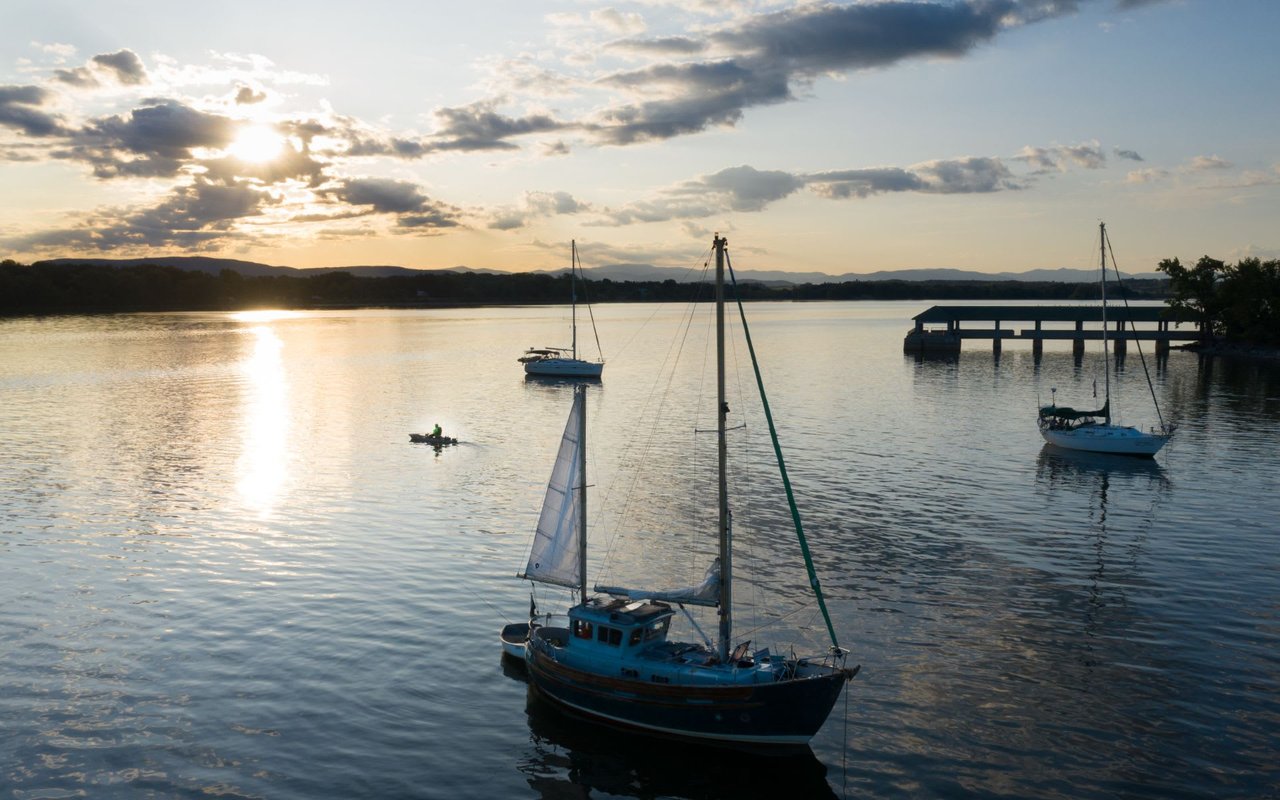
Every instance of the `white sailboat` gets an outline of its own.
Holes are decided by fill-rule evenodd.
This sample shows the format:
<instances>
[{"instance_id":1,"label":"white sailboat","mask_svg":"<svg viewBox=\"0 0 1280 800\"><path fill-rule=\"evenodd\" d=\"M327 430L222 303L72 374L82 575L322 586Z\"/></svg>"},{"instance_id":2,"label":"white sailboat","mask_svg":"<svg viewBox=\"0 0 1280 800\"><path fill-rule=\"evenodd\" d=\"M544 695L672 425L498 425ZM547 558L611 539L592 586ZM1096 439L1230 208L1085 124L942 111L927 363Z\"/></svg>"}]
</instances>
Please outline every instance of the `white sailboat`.
<instances>
[{"instance_id":1,"label":"white sailboat","mask_svg":"<svg viewBox=\"0 0 1280 800\"><path fill-rule=\"evenodd\" d=\"M848 651L838 645L803 535L766 399L763 406L814 593L832 641L827 652L807 657L751 649L749 641L736 642L733 637L732 529L727 484L724 307L725 239L715 236L716 274L718 532L718 554L698 585L672 591L596 586L594 597L587 592L586 386L575 386L573 403L559 449L523 578L576 590L578 602L569 609L564 627L536 623L532 610L530 623L506 626L502 638L505 653L522 653L532 687L553 702L575 714L642 732L722 744L780 746L804 746L826 720L843 686L858 670L844 666ZM673 642L668 636L673 616L686 605L717 607L720 623L716 643Z\"/></svg>"},{"instance_id":2,"label":"white sailboat","mask_svg":"<svg viewBox=\"0 0 1280 800\"><path fill-rule=\"evenodd\" d=\"M1172 426L1161 423L1159 428L1144 432L1134 427L1113 424L1110 391L1110 362L1108 345L1106 284L1107 246L1105 223L1100 223L1102 318L1102 333L1105 394L1103 408L1087 411L1056 405L1056 389L1052 403L1039 409L1038 426L1045 441L1055 446L1067 449L1100 453L1144 457L1153 457L1172 436ZM1152 389L1152 399L1155 404L1155 395ZM1157 415L1160 410L1156 402Z\"/></svg>"},{"instance_id":3,"label":"white sailboat","mask_svg":"<svg viewBox=\"0 0 1280 800\"><path fill-rule=\"evenodd\" d=\"M576 283L581 269L576 250L576 240L571 245L571 344L570 348L552 347L530 347L518 361L524 364L525 374L548 377L583 378L601 378L604 363L602 359L590 361L578 358L578 349L576 315ZM592 325L594 333L594 319ZM599 343L597 334L597 348Z\"/></svg>"}]
</instances>

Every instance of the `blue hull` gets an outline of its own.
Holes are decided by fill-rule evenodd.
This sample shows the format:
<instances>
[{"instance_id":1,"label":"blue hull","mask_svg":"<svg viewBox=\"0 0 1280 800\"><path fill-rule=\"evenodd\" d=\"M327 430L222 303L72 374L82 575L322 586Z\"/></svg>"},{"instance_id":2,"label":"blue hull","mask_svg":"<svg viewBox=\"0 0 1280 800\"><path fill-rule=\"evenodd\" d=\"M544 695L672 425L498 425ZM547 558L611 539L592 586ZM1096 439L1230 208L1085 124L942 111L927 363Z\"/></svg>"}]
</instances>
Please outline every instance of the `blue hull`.
<instances>
[{"instance_id":1,"label":"blue hull","mask_svg":"<svg viewBox=\"0 0 1280 800\"><path fill-rule=\"evenodd\" d=\"M563 666L531 646L526 654L530 682L548 699L574 712L614 725L647 732L712 742L804 746L823 725L852 671L834 668L827 674L768 683L727 686L688 686L656 684L605 677Z\"/></svg>"}]
</instances>

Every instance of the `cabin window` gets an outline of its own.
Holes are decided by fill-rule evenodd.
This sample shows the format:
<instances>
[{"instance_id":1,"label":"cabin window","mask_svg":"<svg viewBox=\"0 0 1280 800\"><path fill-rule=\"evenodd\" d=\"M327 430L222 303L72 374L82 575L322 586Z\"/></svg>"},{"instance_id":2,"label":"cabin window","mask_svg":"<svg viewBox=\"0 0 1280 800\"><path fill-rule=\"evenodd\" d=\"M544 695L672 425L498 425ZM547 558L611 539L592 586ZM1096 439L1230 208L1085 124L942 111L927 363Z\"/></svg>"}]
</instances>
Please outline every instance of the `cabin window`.
<instances>
[{"instance_id":1,"label":"cabin window","mask_svg":"<svg viewBox=\"0 0 1280 800\"><path fill-rule=\"evenodd\" d=\"M644 632L640 627L632 630L629 639L629 645L633 646L637 645L643 640Z\"/></svg>"},{"instance_id":2,"label":"cabin window","mask_svg":"<svg viewBox=\"0 0 1280 800\"><path fill-rule=\"evenodd\" d=\"M597 640L612 646L620 646L622 639L622 630L606 626L601 626L597 631Z\"/></svg>"},{"instance_id":3,"label":"cabin window","mask_svg":"<svg viewBox=\"0 0 1280 800\"><path fill-rule=\"evenodd\" d=\"M651 675L651 681L655 683L664 684L669 684L670 680L667 676L655 675Z\"/></svg>"},{"instance_id":4,"label":"cabin window","mask_svg":"<svg viewBox=\"0 0 1280 800\"><path fill-rule=\"evenodd\" d=\"M638 678L638 671L633 669L627 668L622 668L621 673L623 677L634 678Z\"/></svg>"},{"instance_id":5,"label":"cabin window","mask_svg":"<svg viewBox=\"0 0 1280 800\"><path fill-rule=\"evenodd\" d=\"M592 627L591 623L579 620L575 620L573 626L574 634L577 638L590 639L592 638Z\"/></svg>"},{"instance_id":6,"label":"cabin window","mask_svg":"<svg viewBox=\"0 0 1280 800\"><path fill-rule=\"evenodd\" d=\"M653 623L644 629L644 641L650 641L663 637L669 628L670 618L668 617Z\"/></svg>"}]
</instances>

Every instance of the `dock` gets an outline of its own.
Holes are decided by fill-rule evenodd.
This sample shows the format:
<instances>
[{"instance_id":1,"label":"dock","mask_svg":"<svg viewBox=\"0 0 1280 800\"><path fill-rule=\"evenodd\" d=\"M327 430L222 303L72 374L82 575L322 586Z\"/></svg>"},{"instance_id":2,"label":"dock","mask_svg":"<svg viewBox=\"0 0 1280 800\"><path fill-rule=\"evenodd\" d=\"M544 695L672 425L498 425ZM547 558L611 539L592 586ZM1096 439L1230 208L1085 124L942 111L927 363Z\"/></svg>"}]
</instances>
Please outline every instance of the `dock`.
<instances>
[{"instance_id":1,"label":"dock","mask_svg":"<svg viewBox=\"0 0 1280 800\"><path fill-rule=\"evenodd\" d=\"M1005 306L934 306L912 318L915 324L904 339L904 353L958 352L964 340L992 340L993 352L1000 353L1003 341L1031 341L1034 358L1042 357L1044 341L1072 341L1073 355L1083 356L1086 341L1102 339L1102 305L1056 306ZM1189 315L1179 314L1166 306L1107 306L1107 336L1117 357L1123 357L1128 341L1147 340L1154 342L1156 355L1166 354L1173 342L1194 342L1203 339L1205 334L1200 323Z\"/></svg>"}]
</instances>

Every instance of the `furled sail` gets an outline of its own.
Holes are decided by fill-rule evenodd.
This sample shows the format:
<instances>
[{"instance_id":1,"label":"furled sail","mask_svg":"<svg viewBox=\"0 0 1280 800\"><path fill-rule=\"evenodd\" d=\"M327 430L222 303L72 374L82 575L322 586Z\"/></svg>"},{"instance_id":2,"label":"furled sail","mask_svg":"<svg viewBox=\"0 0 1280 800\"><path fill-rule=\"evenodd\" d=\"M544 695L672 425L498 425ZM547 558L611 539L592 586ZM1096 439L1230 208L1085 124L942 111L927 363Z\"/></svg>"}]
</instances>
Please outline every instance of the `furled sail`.
<instances>
[{"instance_id":1,"label":"furled sail","mask_svg":"<svg viewBox=\"0 0 1280 800\"><path fill-rule=\"evenodd\" d=\"M580 519L580 505L574 491L581 491L580 458L584 393L577 392L563 435L544 501L527 565L520 577L532 580L576 588L580 585L581 566L579 542L584 532L585 520Z\"/></svg>"},{"instance_id":2,"label":"furled sail","mask_svg":"<svg viewBox=\"0 0 1280 800\"><path fill-rule=\"evenodd\" d=\"M658 600L690 605L715 606L718 602L721 567L718 557L707 569L701 582L695 586L659 591L640 589L628 589L619 587L595 586L595 590L613 596L636 600Z\"/></svg>"},{"instance_id":3,"label":"furled sail","mask_svg":"<svg viewBox=\"0 0 1280 800\"><path fill-rule=\"evenodd\" d=\"M1077 410L1069 407L1052 405L1041 407L1039 414L1041 418L1056 418L1066 420L1074 420L1095 417L1107 417L1109 413L1109 399L1101 409L1089 411Z\"/></svg>"}]
</instances>

